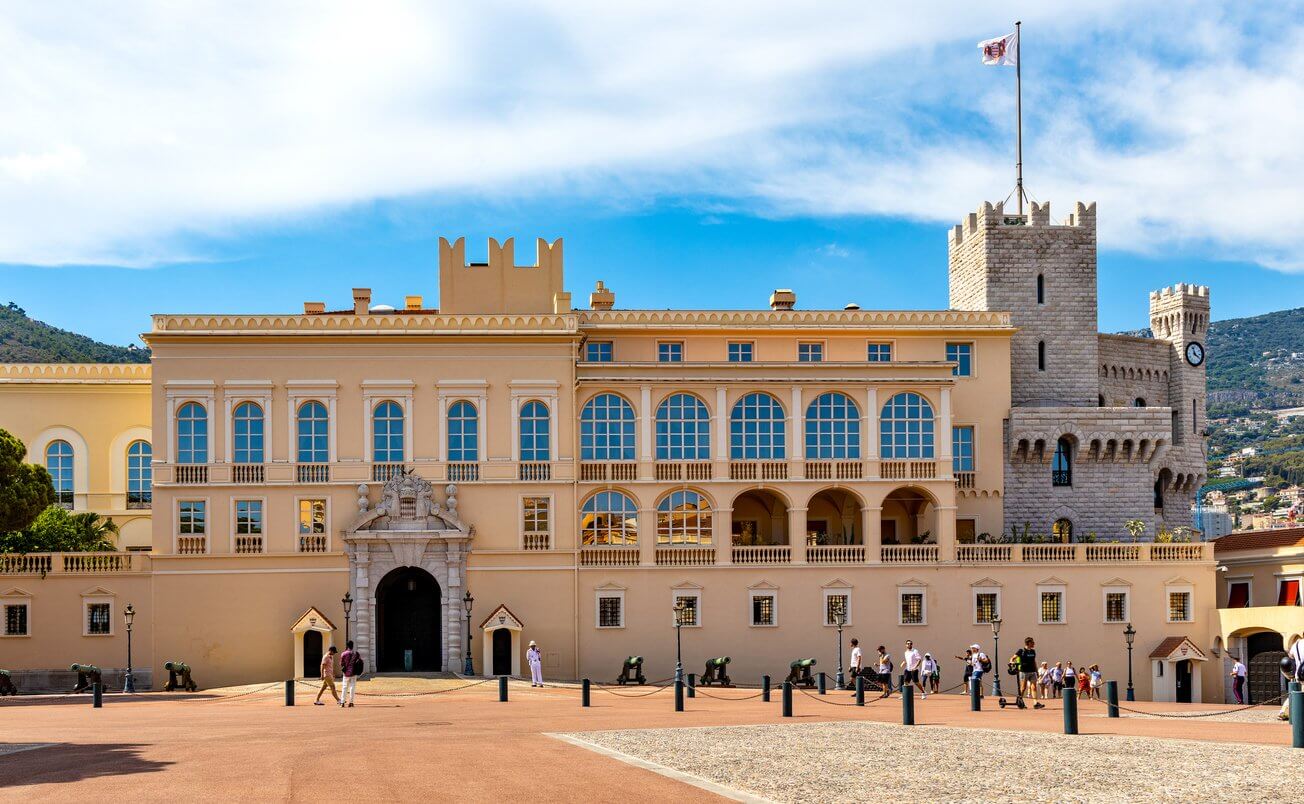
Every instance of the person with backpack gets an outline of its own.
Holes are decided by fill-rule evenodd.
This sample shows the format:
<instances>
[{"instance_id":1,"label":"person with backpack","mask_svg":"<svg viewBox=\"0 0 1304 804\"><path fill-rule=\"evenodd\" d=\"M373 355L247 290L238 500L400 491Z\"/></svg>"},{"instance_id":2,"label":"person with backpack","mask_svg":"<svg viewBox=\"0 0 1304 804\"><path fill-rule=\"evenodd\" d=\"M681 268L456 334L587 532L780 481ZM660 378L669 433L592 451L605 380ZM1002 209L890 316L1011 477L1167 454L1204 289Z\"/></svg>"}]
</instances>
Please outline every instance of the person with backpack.
<instances>
[{"instance_id":1,"label":"person with backpack","mask_svg":"<svg viewBox=\"0 0 1304 804\"><path fill-rule=\"evenodd\" d=\"M1018 660L1018 676L1019 690L1018 697L1027 697L1033 700L1035 709L1045 708L1038 699L1038 666L1034 639L1030 636L1024 639L1024 646L1015 653Z\"/></svg>"},{"instance_id":2,"label":"person with backpack","mask_svg":"<svg viewBox=\"0 0 1304 804\"><path fill-rule=\"evenodd\" d=\"M878 653L878 664L877 669L879 682L883 687L883 692L880 697L888 697L893 689L892 678L893 666L893 662L884 645L881 645L877 647Z\"/></svg>"},{"instance_id":3,"label":"person with backpack","mask_svg":"<svg viewBox=\"0 0 1304 804\"><path fill-rule=\"evenodd\" d=\"M977 686L980 698L983 697L982 682L984 674L991 671L992 665L990 658L981 650L980 645L976 643L970 646L970 650L972 669L972 673L970 677L971 683Z\"/></svg>"},{"instance_id":4,"label":"person with backpack","mask_svg":"<svg viewBox=\"0 0 1304 804\"><path fill-rule=\"evenodd\" d=\"M346 649L340 657L343 680L342 696L340 700L340 707L353 707L356 688L357 679L363 672L364 663L360 654L355 650L353 641L346 642Z\"/></svg>"},{"instance_id":5,"label":"person with backpack","mask_svg":"<svg viewBox=\"0 0 1304 804\"><path fill-rule=\"evenodd\" d=\"M324 693L328 690L337 704L341 701L337 692L334 679L336 655L337 651L336 647L332 644L322 659L320 666L320 673L322 680L322 685L315 700L313 705L324 705L321 700Z\"/></svg>"}]
</instances>

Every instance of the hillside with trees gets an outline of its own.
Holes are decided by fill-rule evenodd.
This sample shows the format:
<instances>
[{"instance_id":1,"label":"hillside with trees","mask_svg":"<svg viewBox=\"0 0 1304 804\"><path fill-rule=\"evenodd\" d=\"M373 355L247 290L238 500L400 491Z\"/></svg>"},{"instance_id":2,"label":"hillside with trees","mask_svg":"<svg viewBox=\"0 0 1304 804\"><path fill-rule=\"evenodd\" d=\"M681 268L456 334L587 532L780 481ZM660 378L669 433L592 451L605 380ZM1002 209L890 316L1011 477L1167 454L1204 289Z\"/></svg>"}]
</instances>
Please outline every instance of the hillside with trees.
<instances>
[{"instance_id":1,"label":"hillside with trees","mask_svg":"<svg viewBox=\"0 0 1304 804\"><path fill-rule=\"evenodd\" d=\"M0 363L147 363L150 359L150 350L129 346L124 347L105 344L85 336L55 327L28 317L24 310L12 302L0 307Z\"/></svg>"}]
</instances>

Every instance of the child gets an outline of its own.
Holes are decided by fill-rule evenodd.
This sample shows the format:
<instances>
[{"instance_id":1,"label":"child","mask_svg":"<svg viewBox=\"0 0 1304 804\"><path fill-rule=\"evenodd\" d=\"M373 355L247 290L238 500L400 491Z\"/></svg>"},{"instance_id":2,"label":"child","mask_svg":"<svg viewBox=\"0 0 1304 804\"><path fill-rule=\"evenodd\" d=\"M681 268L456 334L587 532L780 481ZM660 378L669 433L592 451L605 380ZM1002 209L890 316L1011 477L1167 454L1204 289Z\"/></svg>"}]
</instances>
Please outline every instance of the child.
<instances>
[{"instance_id":1,"label":"child","mask_svg":"<svg viewBox=\"0 0 1304 804\"><path fill-rule=\"evenodd\" d=\"M1103 684L1103 677L1097 663L1090 666L1090 676L1089 697L1099 700L1101 699L1101 688Z\"/></svg>"},{"instance_id":2,"label":"child","mask_svg":"<svg viewBox=\"0 0 1304 804\"><path fill-rule=\"evenodd\" d=\"M1078 691L1080 696L1090 697L1089 675L1086 667L1079 667L1078 672Z\"/></svg>"}]
</instances>

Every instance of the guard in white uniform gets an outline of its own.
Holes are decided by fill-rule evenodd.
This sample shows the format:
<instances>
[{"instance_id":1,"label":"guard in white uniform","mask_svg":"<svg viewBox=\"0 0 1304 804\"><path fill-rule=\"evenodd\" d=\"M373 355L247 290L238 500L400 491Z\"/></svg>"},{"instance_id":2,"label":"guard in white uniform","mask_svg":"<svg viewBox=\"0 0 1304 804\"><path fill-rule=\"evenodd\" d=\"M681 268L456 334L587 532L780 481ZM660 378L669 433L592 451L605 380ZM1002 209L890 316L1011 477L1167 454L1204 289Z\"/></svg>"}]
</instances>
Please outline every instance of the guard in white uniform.
<instances>
[{"instance_id":1,"label":"guard in white uniform","mask_svg":"<svg viewBox=\"0 0 1304 804\"><path fill-rule=\"evenodd\" d=\"M544 686L542 672L542 655L535 641L531 640L527 651L526 656L530 669L532 681L532 686L540 687Z\"/></svg>"}]
</instances>

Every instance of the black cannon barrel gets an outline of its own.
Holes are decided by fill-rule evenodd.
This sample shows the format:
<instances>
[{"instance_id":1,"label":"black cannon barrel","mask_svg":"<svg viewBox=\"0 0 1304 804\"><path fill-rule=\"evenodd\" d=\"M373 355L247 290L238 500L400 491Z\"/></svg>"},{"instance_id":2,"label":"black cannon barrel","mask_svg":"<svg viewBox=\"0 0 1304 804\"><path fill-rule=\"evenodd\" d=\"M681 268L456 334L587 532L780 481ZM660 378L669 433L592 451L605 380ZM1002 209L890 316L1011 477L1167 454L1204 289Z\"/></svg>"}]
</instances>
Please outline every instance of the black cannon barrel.
<instances>
[{"instance_id":1,"label":"black cannon barrel","mask_svg":"<svg viewBox=\"0 0 1304 804\"><path fill-rule=\"evenodd\" d=\"M186 663L178 661L169 661L164 663L164 668L171 672L183 673L192 670Z\"/></svg>"},{"instance_id":2,"label":"black cannon barrel","mask_svg":"<svg viewBox=\"0 0 1304 804\"><path fill-rule=\"evenodd\" d=\"M791 662L790 669L797 669L814 666L818 663L815 658L807 658L803 659L799 659Z\"/></svg>"},{"instance_id":3,"label":"black cannon barrel","mask_svg":"<svg viewBox=\"0 0 1304 804\"><path fill-rule=\"evenodd\" d=\"M96 666L88 664L73 663L70 667L70 671L75 672L92 674L101 672L100 668Z\"/></svg>"}]
</instances>

